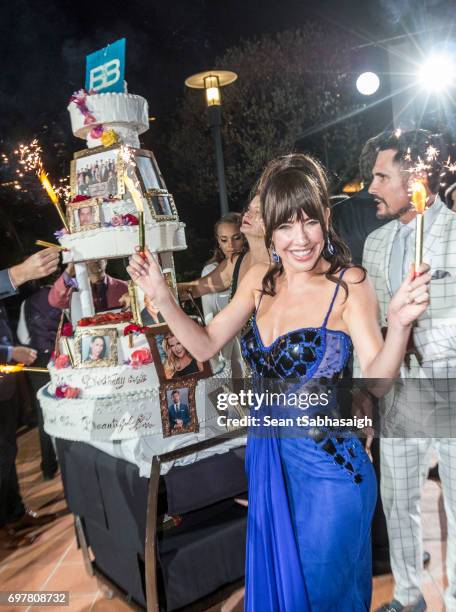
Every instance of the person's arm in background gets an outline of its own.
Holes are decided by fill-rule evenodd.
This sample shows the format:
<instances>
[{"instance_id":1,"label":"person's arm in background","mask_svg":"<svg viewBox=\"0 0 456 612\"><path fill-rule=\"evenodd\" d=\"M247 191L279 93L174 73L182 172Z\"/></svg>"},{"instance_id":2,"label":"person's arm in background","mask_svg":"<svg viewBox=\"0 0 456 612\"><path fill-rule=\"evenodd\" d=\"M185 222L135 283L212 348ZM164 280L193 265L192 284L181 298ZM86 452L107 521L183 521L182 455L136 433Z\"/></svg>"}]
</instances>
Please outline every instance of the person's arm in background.
<instances>
[{"instance_id":1,"label":"person's arm in background","mask_svg":"<svg viewBox=\"0 0 456 612\"><path fill-rule=\"evenodd\" d=\"M193 297L200 297L206 294L220 292L229 288L232 281L235 264L238 256L234 256L231 260L226 259L219 264L216 269L206 276L187 282L178 283L178 288L179 298L184 301L189 299L188 293L191 292Z\"/></svg>"},{"instance_id":2,"label":"person's arm in background","mask_svg":"<svg viewBox=\"0 0 456 612\"><path fill-rule=\"evenodd\" d=\"M28 281L45 277L54 272L57 268L59 261L59 251L54 248L49 248L38 252L30 256L22 263L0 271L0 300L16 293L19 286Z\"/></svg>"},{"instance_id":3,"label":"person's arm in background","mask_svg":"<svg viewBox=\"0 0 456 612\"><path fill-rule=\"evenodd\" d=\"M37 354L36 350L28 347L20 346L15 346L3 344L0 344L0 362L4 364L13 361L17 363L22 363L26 365L30 365L36 360Z\"/></svg>"},{"instance_id":4,"label":"person's arm in background","mask_svg":"<svg viewBox=\"0 0 456 612\"><path fill-rule=\"evenodd\" d=\"M74 277L74 264L69 264L66 269L58 279L54 283L48 295L48 302L52 307L61 309L68 308L70 304L70 300L71 292L75 289L77 289L77 283Z\"/></svg>"}]
</instances>

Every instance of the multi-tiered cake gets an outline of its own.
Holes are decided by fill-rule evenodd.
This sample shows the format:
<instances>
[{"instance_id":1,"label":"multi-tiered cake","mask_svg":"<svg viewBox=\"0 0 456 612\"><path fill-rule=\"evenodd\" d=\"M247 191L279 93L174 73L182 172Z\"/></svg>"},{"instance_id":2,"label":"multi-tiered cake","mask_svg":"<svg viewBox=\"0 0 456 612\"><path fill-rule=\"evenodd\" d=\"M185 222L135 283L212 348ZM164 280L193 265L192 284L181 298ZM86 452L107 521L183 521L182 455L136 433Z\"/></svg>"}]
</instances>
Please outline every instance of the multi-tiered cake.
<instances>
[{"instance_id":1,"label":"multi-tiered cake","mask_svg":"<svg viewBox=\"0 0 456 612\"><path fill-rule=\"evenodd\" d=\"M53 435L76 439L123 439L156 434L161 440L179 434L197 432L207 417L207 392L220 386L220 379L212 378L214 367L196 361L173 336L152 304L130 283L122 300L123 306L96 314L87 262L129 257L139 243L141 212L143 212L145 244L156 254L171 290L176 289L173 252L186 248L184 224L180 222L173 198L168 192L153 153L140 148L138 136L148 129L148 105L144 98L125 93L89 94L79 92L73 96L69 109L74 135L87 140L88 148L75 154L71 167L71 199L67 207L69 232L62 232L59 241L66 250L63 254L63 263L74 264L77 290L73 290L70 307L58 333L55 358L49 365L51 384L40 392L46 430ZM229 377L228 366L219 364L218 375Z\"/></svg>"}]
</instances>

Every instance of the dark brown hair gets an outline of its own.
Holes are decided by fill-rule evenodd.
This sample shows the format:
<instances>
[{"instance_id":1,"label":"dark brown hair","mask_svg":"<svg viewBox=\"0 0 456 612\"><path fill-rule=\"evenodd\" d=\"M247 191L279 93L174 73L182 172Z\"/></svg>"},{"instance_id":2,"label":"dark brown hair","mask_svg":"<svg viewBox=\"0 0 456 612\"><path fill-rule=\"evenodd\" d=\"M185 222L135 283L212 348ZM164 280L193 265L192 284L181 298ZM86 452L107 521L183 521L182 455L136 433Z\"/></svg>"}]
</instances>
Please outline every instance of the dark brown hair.
<instances>
[{"instance_id":1,"label":"dark brown hair","mask_svg":"<svg viewBox=\"0 0 456 612\"><path fill-rule=\"evenodd\" d=\"M239 233L242 220L242 213L232 212L226 214L217 221L214 227L215 245L212 256L206 263L206 265L216 262L216 263L220 263L226 258L218 243L218 230L221 224L232 224L237 226ZM242 252L247 251L248 246L245 239L242 234L243 242L244 242Z\"/></svg>"},{"instance_id":2,"label":"dark brown hair","mask_svg":"<svg viewBox=\"0 0 456 612\"><path fill-rule=\"evenodd\" d=\"M379 136L378 147L378 151L391 150L397 151L393 160L400 164L404 170L409 170L416 166L421 162L426 164L427 183L430 191L434 194L438 193L444 167L443 162L446 158L446 144L443 138L440 134L433 134L428 131L420 129L404 131L398 130L385 132ZM429 155L430 146L437 151L436 155Z\"/></svg>"},{"instance_id":3,"label":"dark brown hair","mask_svg":"<svg viewBox=\"0 0 456 612\"><path fill-rule=\"evenodd\" d=\"M263 221L265 226L265 242L267 250L271 248L273 232L282 224L295 220L304 221L304 214L308 218L318 220L322 229L325 241L325 245L320 256L330 264L324 276L337 284L341 284L348 295L348 285L336 275L343 268L352 267L350 250L334 231L330 216L327 229L326 212L330 207L328 184L326 174L319 162L310 156L303 154L291 154L274 160L265 169L258 183ZM263 279L263 292L269 295L274 296L276 279L284 273L283 264L273 263ZM333 245L334 255L327 250L328 238Z\"/></svg>"}]
</instances>

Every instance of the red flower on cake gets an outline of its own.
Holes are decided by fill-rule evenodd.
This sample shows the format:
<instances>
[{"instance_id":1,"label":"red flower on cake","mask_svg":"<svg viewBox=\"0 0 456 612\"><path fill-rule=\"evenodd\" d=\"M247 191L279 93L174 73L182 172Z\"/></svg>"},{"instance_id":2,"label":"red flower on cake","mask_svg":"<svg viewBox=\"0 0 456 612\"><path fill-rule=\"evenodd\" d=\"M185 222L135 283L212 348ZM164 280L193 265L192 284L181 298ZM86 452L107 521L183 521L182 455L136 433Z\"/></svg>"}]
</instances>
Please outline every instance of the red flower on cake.
<instances>
[{"instance_id":1,"label":"red flower on cake","mask_svg":"<svg viewBox=\"0 0 456 612\"><path fill-rule=\"evenodd\" d=\"M86 200L90 199L90 197L85 195L76 195L70 200L70 204L81 202Z\"/></svg>"},{"instance_id":2,"label":"red flower on cake","mask_svg":"<svg viewBox=\"0 0 456 612\"><path fill-rule=\"evenodd\" d=\"M69 337L73 335L73 328L71 323L69 322L67 322L63 324L61 332L61 336Z\"/></svg>"},{"instance_id":3,"label":"red flower on cake","mask_svg":"<svg viewBox=\"0 0 456 612\"><path fill-rule=\"evenodd\" d=\"M68 367L69 367L70 363L69 356L65 354L61 353L55 360L55 361L54 365L56 369L62 369Z\"/></svg>"},{"instance_id":4,"label":"red flower on cake","mask_svg":"<svg viewBox=\"0 0 456 612\"><path fill-rule=\"evenodd\" d=\"M130 321L132 318L132 311L124 311L126 312L112 313L103 313L97 314L91 317L86 317L78 321L78 326L84 327L86 326L101 325L107 323L121 323Z\"/></svg>"},{"instance_id":5,"label":"red flower on cake","mask_svg":"<svg viewBox=\"0 0 456 612\"><path fill-rule=\"evenodd\" d=\"M123 332L124 336L128 335L131 331L132 332L144 333L145 327L142 327L136 324L129 324L124 328Z\"/></svg>"},{"instance_id":6,"label":"red flower on cake","mask_svg":"<svg viewBox=\"0 0 456 612\"><path fill-rule=\"evenodd\" d=\"M136 350L132 352L131 357L131 366L136 367L149 364L153 362L152 356L150 350L147 348L142 348Z\"/></svg>"},{"instance_id":7,"label":"red flower on cake","mask_svg":"<svg viewBox=\"0 0 456 612\"><path fill-rule=\"evenodd\" d=\"M80 395L81 389L73 387L66 385L61 385L56 387L55 396L60 399L62 398L69 399L77 398Z\"/></svg>"},{"instance_id":8,"label":"red flower on cake","mask_svg":"<svg viewBox=\"0 0 456 612\"><path fill-rule=\"evenodd\" d=\"M123 223L126 225L135 226L139 224L138 218L134 215L130 213L125 213L127 214L122 215Z\"/></svg>"},{"instance_id":9,"label":"red flower on cake","mask_svg":"<svg viewBox=\"0 0 456 612\"><path fill-rule=\"evenodd\" d=\"M81 391L81 389L68 386L65 391L65 393L64 397L67 399L71 399L76 398L80 395Z\"/></svg>"}]
</instances>

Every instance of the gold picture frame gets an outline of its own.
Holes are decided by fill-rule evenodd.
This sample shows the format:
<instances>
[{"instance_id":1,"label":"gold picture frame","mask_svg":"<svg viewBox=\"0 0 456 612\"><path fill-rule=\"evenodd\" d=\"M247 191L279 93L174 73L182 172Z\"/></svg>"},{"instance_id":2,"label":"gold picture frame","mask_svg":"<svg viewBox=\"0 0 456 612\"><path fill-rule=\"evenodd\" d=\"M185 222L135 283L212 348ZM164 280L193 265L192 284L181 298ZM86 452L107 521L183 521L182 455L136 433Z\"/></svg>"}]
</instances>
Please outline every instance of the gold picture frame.
<instances>
[{"instance_id":1,"label":"gold picture frame","mask_svg":"<svg viewBox=\"0 0 456 612\"><path fill-rule=\"evenodd\" d=\"M173 196L167 190L161 189L150 189L146 191L146 199L152 216L157 222L168 221L178 221L178 213L175 205Z\"/></svg>"},{"instance_id":2,"label":"gold picture frame","mask_svg":"<svg viewBox=\"0 0 456 612\"><path fill-rule=\"evenodd\" d=\"M75 366L80 368L91 367L104 367L118 364L118 336L116 328L110 328L102 327L99 329L78 329L75 335ZM95 344L94 338L102 338L103 342L102 349L99 343ZM99 357L98 350L102 350Z\"/></svg>"},{"instance_id":3,"label":"gold picture frame","mask_svg":"<svg viewBox=\"0 0 456 612\"><path fill-rule=\"evenodd\" d=\"M199 430L199 424L197 416L195 395L196 385L196 380L187 379L184 381L176 381L160 384L160 408L162 425L163 437L169 437L175 435L190 433L197 433ZM176 391L178 392L179 406L178 410L173 413L173 398L176 399Z\"/></svg>"},{"instance_id":4,"label":"gold picture frame","mask_svg":"<svg viewBox=\"0 0 456 612\"><path fill-rule=\"evenodd\" d=\"M166 324L147 327L144 331L151 350L157 374L160 382L167 382L174 381L174 384L179 384L179 381L196 380L208 378L212 376L212 369L209 360L205 361L198 361L177 339Z\"/></svg>"},{"instance_id":5,"label":"gold picture frame","mask_svg":"<svg viewBox=\"0 0 456 612\"><path fill-rule=\"evenodd\" d=\"M120 152L121 149L119 143L108 147L101 146L76 152L70 166L70 186L71 198L80 195L86 195L92 198L105 198L122 196L125 192L125 187L123 178L124 172L124 161ZM93 182L90 181L86 182L85 179L91 173L95 174L95 169L99 161L101 165L109 162L108 173L106 176L93 177ZM78 180L78 172L84 175L84 182L80 183ZM109 172L115 173L115 176L109 176Z\"/></svg>"},{"instance_id":6,"label":"gold picture frame","mask_svg":"<svg viewBox=\"0 0 456 612\"><path fill-rule=\"evenodd\" d=\"M98 198L92 198L68 205L66 211L67 220L70 228L70 232L73 233L85 231L102 227L101 226L100 209L100 204L101 200ZM92 222L85 223L81 224L81 209L85 208L89 208L92 209L91 217Z\"/></svg>"}]
</instances>

